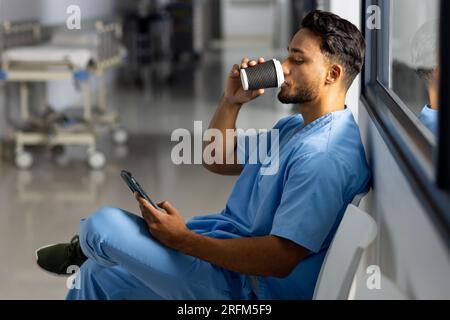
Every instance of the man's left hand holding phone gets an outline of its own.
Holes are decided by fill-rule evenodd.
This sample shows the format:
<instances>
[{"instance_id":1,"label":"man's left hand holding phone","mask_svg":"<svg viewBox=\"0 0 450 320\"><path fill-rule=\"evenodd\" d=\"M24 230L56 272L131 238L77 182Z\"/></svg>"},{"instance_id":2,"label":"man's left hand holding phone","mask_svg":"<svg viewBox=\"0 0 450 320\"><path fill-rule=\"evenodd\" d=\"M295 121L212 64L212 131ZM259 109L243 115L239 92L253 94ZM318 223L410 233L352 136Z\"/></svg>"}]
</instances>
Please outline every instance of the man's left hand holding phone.
<instances>
[{"instance_id":1,"label":"man's left hand holding phone","mask_svg":"<svg viewBox=\"0 0 450 320\"><path fill-rule=\"evenodd\" d=\"M138 182L129 171L123 170L121 172L121 176L122 178L136 197L137 192L137 195L142 198L149 202L153 207L159 210L160 209L150 198Z\"/></svg>"},{"instance_id":2,"label":"man's left hand holding phone","mask_svg":"<svg viewBox=\"0 0 450 320\"><path fill-rule=\"evenodd\" d=\"M148 226L152 236L167 246L176 250L180 250L178 246L186 235L191 232L186 226L184 219L178 211L170 202L166 201L160 202L156 204L154 203L130 172L123 170L122 169L121 176L135 196L139 204L142 215Z\"/></svg>"}]
</instances>

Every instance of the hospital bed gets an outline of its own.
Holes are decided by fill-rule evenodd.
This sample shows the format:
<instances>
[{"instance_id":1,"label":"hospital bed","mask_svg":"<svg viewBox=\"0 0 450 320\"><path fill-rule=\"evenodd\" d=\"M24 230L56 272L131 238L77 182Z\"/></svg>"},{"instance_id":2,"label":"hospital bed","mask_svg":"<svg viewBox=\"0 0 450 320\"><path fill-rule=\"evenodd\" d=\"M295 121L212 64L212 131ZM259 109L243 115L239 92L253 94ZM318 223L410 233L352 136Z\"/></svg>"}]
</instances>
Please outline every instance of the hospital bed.
<instances>
[{"instance_id":1,"label":"hospital bed","mask_svg":"<svg viewBox=\"0 0 450 320\"><path fill-rule=\"evenodd\" d=\"M14 135L15 149L15 162L18 168L25 169L31 167L33 160L32 154L24 150L26 146L39 145L55 146L74 145L87 146L88 162L91 168L96 169L103 167L106 161L104 154L96 150L97 130L98 126L107 126L111 131L114 142L121 144L127 141L127 132L119 126L119 114L107 111L106 90L104 75L106 71L119 65L125 59L126 51L120 43L121 33L121 23L115 22L95 21L95 32L82 32L70 30L63 30L54 34L49 42L42 41L42 29L40 23L32 22L4 22L0 28L0 56L1 60L0 79L7 82L16 82L20 84L20 117L23 122L31 124L27 130L16 130ZM34 117L30 114L29 101L29 83L35 82L61 81L75 81L81 92L83 108L82 116L76 122L58 121L62 117ZM97 102L98 108L93 108L90 79L98 79Z\"/></svg>"}]
</instances>

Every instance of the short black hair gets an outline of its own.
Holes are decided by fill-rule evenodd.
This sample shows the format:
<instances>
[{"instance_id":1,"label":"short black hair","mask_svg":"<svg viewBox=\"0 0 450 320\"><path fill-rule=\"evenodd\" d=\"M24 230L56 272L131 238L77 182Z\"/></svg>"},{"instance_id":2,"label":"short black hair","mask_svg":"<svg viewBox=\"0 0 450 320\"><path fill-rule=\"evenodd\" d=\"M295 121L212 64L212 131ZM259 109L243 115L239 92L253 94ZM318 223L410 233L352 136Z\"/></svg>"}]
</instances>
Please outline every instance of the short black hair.
<instances>
[{"instance_id":1,"label":"short black hair","mask_svg":"<svg viewBox=\"0 0 450 320\"><path fill-rule=\"evenodd\" d=\"M418 77L424 82L426 86L429 86L432 82L434 78L434 69L417 68L419 69L415 69L415 71Z\"/></svg>"},{"instance_id":2,"label":"short black hair","mask_svg":"<svg viewBox=\"0 0 450 320\"><path fill-rule=\"evenodd\" d=\"M345 80L348 89L356 77L361 71L364 62L365 50L366 46L364 38L361 33L355 25L333 13L316 10L309 13L303 20L301 26L310 30L322 38L321 50L330 60L341 64L344 68Z\"/></svg>"}]
</instances>

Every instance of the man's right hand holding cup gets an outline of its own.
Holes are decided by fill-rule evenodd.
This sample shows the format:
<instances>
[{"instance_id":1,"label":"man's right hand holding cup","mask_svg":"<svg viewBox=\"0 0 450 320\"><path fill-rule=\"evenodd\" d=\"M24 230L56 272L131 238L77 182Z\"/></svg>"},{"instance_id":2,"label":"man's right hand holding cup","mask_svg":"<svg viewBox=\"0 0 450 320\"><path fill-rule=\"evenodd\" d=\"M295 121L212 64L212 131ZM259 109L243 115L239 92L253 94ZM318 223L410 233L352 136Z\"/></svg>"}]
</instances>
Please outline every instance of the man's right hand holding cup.
<instances>
[{"instance_id":1,"label":"man's right hand holding cup","mask_svg":"<svg viewBox=\"0 0 450 320\"><path fill-rule=\"evenodd\" d=\"M241 105L251 101L264 94L265 90L261 89L246 91L242 87L240 75L240 68L246 69L246 68L254 66L258 64L262 64L266 61L261 56L258 61L247 58L242 59L240 67L236 63L233 67L226 81L225 87L224 98L227 103L234 105Z\"/></svg>"}]
</instances>

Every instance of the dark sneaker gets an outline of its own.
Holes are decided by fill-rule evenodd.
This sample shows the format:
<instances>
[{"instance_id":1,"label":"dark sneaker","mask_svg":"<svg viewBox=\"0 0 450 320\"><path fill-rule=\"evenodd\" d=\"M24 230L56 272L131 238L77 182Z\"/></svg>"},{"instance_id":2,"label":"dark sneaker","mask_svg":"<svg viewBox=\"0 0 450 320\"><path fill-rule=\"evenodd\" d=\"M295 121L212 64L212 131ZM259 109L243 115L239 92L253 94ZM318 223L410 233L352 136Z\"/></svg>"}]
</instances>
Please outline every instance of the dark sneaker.
<instances>
[{"instance_id":1,"label":"dark sneaker","mask_svg":"<svg viewBox=\"0 0 450 320\"><path fill-rule=\"evenodd\" d=\"M78 234L71 239L70 243L50 245L39 248L36 252L36 257L37 263L40 267L49 272L60 275L70 275L72 274L71 270L68 270L69 266L77 266L79 267L88 259L83 253L80 247Z\"/></svg>"}]
</instances>

